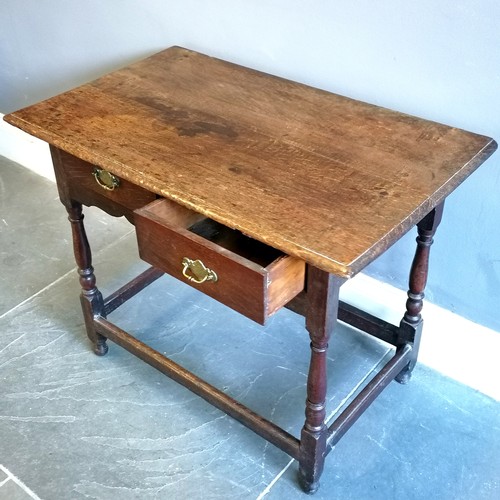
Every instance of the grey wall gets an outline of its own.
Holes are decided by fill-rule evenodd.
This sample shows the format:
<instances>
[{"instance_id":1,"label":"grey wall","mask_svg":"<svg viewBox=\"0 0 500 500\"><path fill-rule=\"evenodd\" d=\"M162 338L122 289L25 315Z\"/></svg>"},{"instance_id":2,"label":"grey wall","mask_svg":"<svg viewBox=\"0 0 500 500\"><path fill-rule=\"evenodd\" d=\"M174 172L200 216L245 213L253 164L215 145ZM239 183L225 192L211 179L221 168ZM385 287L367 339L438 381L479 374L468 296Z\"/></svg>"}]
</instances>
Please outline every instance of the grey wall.
<instances>
[{"instance_id":1,"label":"grey wall","mask_svg":"<svg viewBox=\"0 0 500 500\"><path fill-rule=\"evenodd\" d=\"M349 2L321 0L198 0L1 0L0 6L0 110L4 113L57 93L127 63L174 44L183 46L349 96L494 137L500 140L500 2L496 0L360 0ZM500 153L497 153L448 199L445 216L433 249L431 274L427 295L430 300L473 320L500 331L500 197ZM413 234L408 235L368 269L369 274L406 289L406 272L414 249Z\"/></svg>"}]
</instances>

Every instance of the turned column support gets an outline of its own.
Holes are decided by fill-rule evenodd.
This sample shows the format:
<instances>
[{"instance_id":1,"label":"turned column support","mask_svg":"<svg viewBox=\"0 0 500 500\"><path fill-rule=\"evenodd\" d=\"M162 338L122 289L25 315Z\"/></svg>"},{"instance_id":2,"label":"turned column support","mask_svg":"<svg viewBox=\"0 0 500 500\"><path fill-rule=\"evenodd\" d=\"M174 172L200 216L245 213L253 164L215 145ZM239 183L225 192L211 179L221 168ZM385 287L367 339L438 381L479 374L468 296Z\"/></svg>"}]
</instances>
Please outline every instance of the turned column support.
<instances>
[{"instance_id":1,"label":"turned column support","mask_svg":"<svg viewBox=\"0 0 500 500\"><path fill-rule=\"evenodd\" d=\"M82 212L82 204L71 200L66 206L68 214L68 218L71 224L74 254L76 263L78 267L79 280L82 289L80 297L87 334L93 345L94 352L98 355L104 355L108 352L108 347L106 343L106 338L96 332L94 325L94 317L97 316L105 317L104 308L104 301L101 293L96 286L96 280L92 263L92 257L90 247L83 222L84 216Z\"/></svg>"},{"instance_id":2,"label":"turned column support","mask_svg":"<svg viewBox=\"0 0 500 500\"><path fill-rule=\"evenodd\" d=\"M307 394L304 426L301 432L299 467L299 480L304 491L312 493L319 487L319 479L323 470L328 432L325 421L326 413L325 405L327 386L327 352L330 335L336 325L339 301L339 287L345 281L309 265L308 269L307 292L308 301L306 317L306 327L309 333L311 341L311 355L307 386Z\"/></svg>"},{"instance_id":3,"label":"turned column support","mask_svg":"<svg viewBox=\"0 0 500 500\"><path fill-rule=\"evenodd\" d=\"M404 383L409 381L413 369L417 360L420 341L422 332L423 322L421 313L423 306L424 293L427 281L428 274L430 250L436 230L441 221L443 211L444 201L422 219L417 225L418 235L416 239L417 247L410 271L408 297L406 304L406 311L400 324L398 339L398 347L400 348L406 344L411 344L413 348L410 362L408 364L395 379L399 382Z\"/></svg>"}]
</instances>

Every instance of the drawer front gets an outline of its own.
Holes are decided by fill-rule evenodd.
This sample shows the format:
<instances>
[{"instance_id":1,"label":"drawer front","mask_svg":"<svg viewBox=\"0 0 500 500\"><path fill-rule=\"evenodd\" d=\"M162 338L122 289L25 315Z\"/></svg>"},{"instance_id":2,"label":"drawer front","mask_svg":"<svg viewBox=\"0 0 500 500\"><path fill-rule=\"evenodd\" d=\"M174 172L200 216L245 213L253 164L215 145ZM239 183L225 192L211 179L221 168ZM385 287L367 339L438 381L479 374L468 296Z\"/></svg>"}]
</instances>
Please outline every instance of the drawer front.
<instances>
[{"instance_id":1,"label":"drawer front","mask_svg":"<svg viewBox=\"0 0 500 500\"><path fill-rule=\"evenodd\" d=\"M105 172L98 169L93 165L61 150L57 150L58 161L54 162L57 180L62 199L63 195L89 206L96 205L112 215L119 216L125 215L133 223L133 211L146 205L156 199L156 195L136 185Z\"/></svg>"},{"instance_id":2,"label":"drawer front","mask_svg":"<svg viewBox=\"0 0 500 500\"><path fill-rule=\"evenodd\" d=\"M140 255L143 260L203 292L257 322L263 324L267 318L299 293L304 286L305 263L298 259L284 255L257 242L257 249L271 250L269 263L263 266L258 255L256 259L236 253L235 246L231 241L219 244L195 233L189 228L198 223L208 219L168 200L160 199L135 212L136 230ZM209 271L196 275L196 267L186 265L199 260ZM198 283L193 280L201 281L205 276L209 276L204 282Z\"/></svg>"}]
</instances>

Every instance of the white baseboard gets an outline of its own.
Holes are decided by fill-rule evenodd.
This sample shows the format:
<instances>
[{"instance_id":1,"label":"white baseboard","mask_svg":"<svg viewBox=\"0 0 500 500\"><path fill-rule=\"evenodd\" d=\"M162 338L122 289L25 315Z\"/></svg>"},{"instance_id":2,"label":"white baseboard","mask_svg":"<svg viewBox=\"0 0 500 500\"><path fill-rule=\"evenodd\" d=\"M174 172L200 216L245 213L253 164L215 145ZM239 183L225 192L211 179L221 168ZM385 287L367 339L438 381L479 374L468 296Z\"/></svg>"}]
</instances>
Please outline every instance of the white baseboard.
<instances>
[{"instance_id":1,"label":"white baseboard","mask_svg":"<svg viewBox=\"0 0 500 500\"><path fill-rule=\"evenodd\" d=\"M22 165L40 175L55 182L55 179L49 149L47 143L35 138L11 125L2 120L4 115L0 113L0 155L5 157Z\"/></svg>"},{"instance_id":2,"label":"white baseboard","mask_svg":"<svg viewBox=\"0 0 500 500\"><path fill-rule=\"evenodd\" d=\"M450 311L425 301L422 313L424 320L424 326L418 361L445 375L471 387L495 399L500 401L500 364L497 357L500 352L500 333L466 319ZM394 324L399 324L406 303L406 292L363 274L359 274L341 288L341 298L346 302Z\"/></svg>"},{"instance_id":3,"label":"white baseboard","mask_svg":"<svg viewBox=\"0 0 500 500\"><path fill-rule=\"evenodd\" d=\"M500 334L492 330L472 322L447 310L430 303L425 303L423 314L425 320L424 331L418 361L432 368L495 399L500 401L500 364L497 359L500 348ZM340 291L343 300L383 319L397 325L403 313L406 300L406 293L392 286L361 274L345 284ZM49 150L46 143L34 138L1 120L0 125L0 154L53 181L54 177Z\"/></svg>"}]
</instances>

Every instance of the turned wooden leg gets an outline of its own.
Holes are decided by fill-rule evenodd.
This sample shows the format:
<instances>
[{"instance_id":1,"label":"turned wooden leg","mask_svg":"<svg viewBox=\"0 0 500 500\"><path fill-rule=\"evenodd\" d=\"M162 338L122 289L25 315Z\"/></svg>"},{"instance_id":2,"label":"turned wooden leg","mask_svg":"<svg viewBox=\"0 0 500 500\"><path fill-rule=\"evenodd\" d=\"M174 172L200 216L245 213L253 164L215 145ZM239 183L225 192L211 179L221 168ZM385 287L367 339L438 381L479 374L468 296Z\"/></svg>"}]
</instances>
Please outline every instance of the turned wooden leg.
<instances>
[{"instance_id":1,"label":"turned wooden leg","mask_svg":"<svg viewBox=\"0 0 500 500\"><path fill-rule=\"evenodd\" d=\"M402 384L407 383L411 377L411 373L415 365L417 360L423 324L421 313L423 306L424 292L428 275L428 271L430 248L433 242L433 237L441 220L444 202L432 210L432 211L418 223L417 249L412 263L409 280L409 285L408 298L406 304L406 311L399 327L398 345L400 348L406 344L410 343L413 347L411 359L407 366L406 366L395 379Z\"/></svg>"},{"instance_id":2,"label":"turned wooden leg","mask_svg":"<svg viewBox=\"0 0 500 500\"><path fill-rule=\"evenodd\" d=\"M108 350L106 342L106 338L99 334L95 331L93 319L98 315L105 317L103 297L96 286L96 280L93 269L91 252L83 222L84 217L81 203L72 201L70 206L66 206L68 213L68 218L71 224L75 259L78 267L79 279L82 288L81 297L81 302L87 334L93 345L93 349L96 354L101 356L106 354Z\"/></svg>"},{"instance_id":3,"label":"turned wooden leg","mask_svg":"<svg viewBox=\"0 0 500 500\"><path fill-rule=\"evenodd\" d=\"M306 317L306 327L310 335L311 343L311 357L307 384L306 417L304 426L301 433L299 467L299 481L305 492L312 493L319 488L319 479L323 470L326 448L326 443L328 431L325 422L326 411L325 404L327 385L327 351L329 338L337 320L339 297L339 290L342 280L328 273L309 266L307 287L308 307Z\"/></svg>"}]
</instances>

